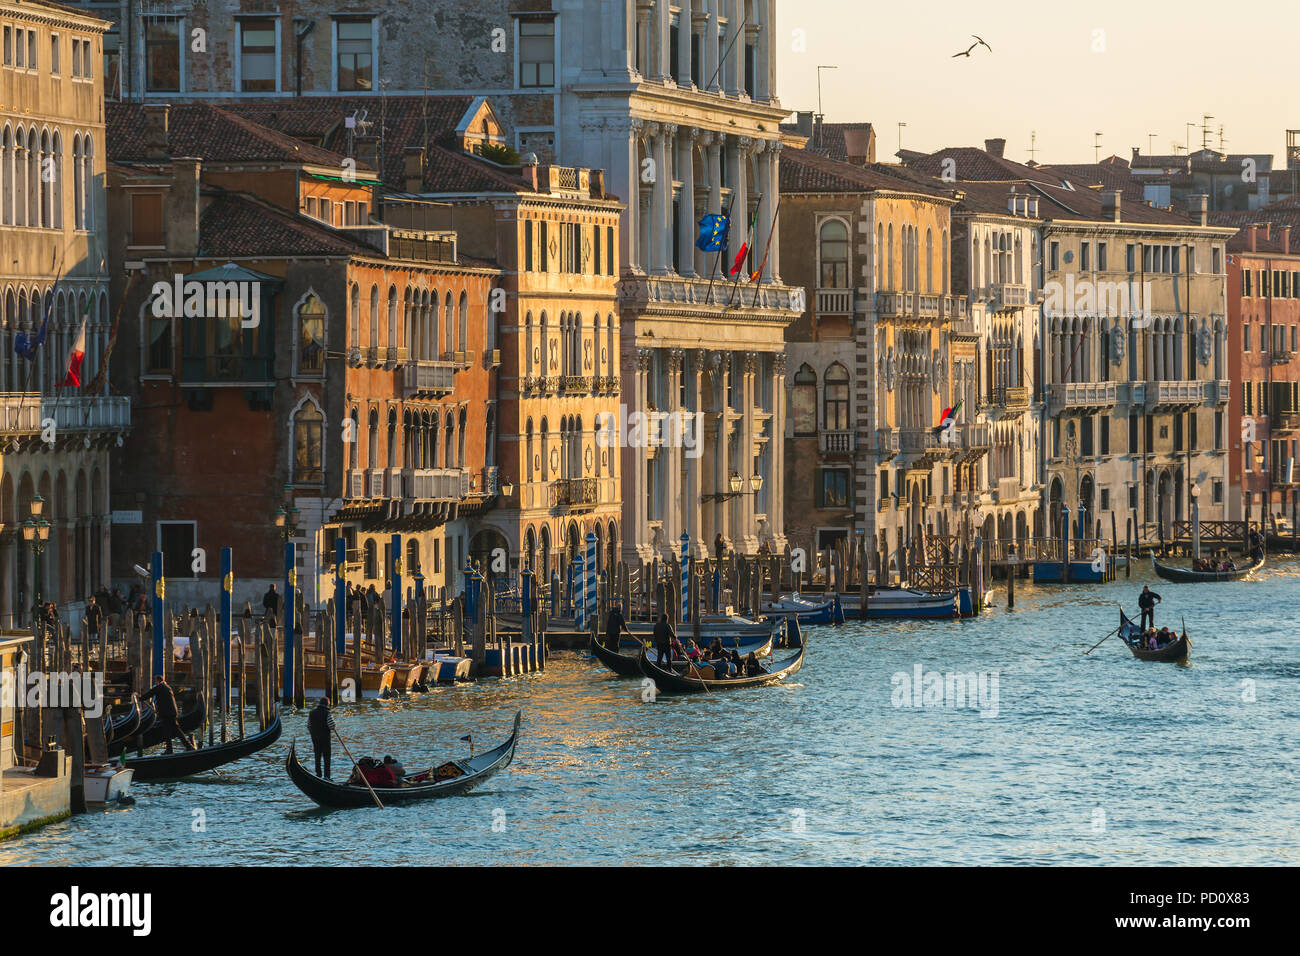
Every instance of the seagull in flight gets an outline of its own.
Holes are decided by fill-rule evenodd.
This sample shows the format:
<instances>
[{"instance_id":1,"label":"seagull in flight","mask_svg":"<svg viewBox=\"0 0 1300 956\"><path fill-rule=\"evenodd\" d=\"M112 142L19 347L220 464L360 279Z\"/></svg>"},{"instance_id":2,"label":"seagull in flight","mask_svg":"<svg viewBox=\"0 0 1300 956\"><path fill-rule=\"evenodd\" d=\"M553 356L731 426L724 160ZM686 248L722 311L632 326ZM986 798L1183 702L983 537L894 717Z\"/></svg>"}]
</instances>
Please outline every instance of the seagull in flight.
<instances>
[{"instance_id":1,"label":"seagull in flight","mask_svg":"<svg viewBox=\"0 0 1300 956\"><path fill-rule=\"evenodd\" d=\"M952 55L952 58L963 56L970 57L972 52L976 47L981 45L988 49L992 53L992 48L983 39L976 35L971 35L977 42L972 44L967 50Z\"/></svg>"}]
</instances>

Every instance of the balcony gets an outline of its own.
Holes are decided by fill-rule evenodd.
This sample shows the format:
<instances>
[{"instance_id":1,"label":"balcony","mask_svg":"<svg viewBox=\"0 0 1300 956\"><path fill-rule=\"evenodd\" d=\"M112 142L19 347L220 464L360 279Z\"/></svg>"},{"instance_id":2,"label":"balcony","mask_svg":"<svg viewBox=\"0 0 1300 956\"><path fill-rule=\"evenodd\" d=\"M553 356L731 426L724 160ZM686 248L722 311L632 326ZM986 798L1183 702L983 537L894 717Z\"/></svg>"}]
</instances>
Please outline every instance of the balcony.
<instances>
[{"instance_id":1,"label":"balcony","mask_svg":"<svg viewBox=\"0 0 1300 956\"><path fill-rule=\"evenodd\" d=\"M39 431L41 419L53 418L57 431L77 432L126 430L130 428L130 399L124 396L87 396L55 397L41 396L35 392L13 392L0 394L0 411L8 431ZM34 413L36 421L29 427L22 427L30 423Z\"/></svg>"},{"instance_id":2,"label":"balcony","mask_svg":"<svg viewBox=\"0 0 1300 956\"><path fill-rule=\"evenodd\" d=\"M944 296L944 310L945 318L960 325L960 334L974 334L974 327L970 319L967 300L965 296Z\"/></svg>"},{"instance_id":3,"label":"balcony","mask_svg":"<svg viewBox=\"0 0 1300 956\"><path fill-rule=\"evenodd\" d=\"M1028 286L1021 284L1000 283L993 286L993 307L995 311L1004 311L1027 307L1030 303L1030 296Z\"/></svg>"},{"instance_id":4,"label":"balcony","mask_svg":"<svg viewBox=\"0 0 1300 956\"><path fill-rule=\"evenodd\" d=\"M1300 430L1300 411L1290 410L1276 411L1270 415L1269 422L1271 433L1292 432Z\"/></svg>"},{"instance_id":5,"label":"balcony","mask_svg":"<svg viewBox=\"0 0 1300 956\"><path fill-rule=\"evenodd\" d=\"M1145 395L1147 408L1152 409L1168 409L1197 406L1203 401L1205 392L1205 383L1198 380L1189 380L1185 381L1154 381L1146 383Z\"/></svg>"},{"instance_id":6,"label":"balcony","mask_svg":"<svg viewBox=\"0 0 1300 956\"><path fill-rule=\"evenodd\" d=\"M480 475L480 489L482 494L489 496L496 496L499 492L499 466L487 466L482 469Z\"/></svg>"},{"instance_id":7,"label":"balcony","mask_svg":"<svg viewBox=\"0 0 1300 956\"><path fill-rule=\"evenodd\" d=\"M999 478L997 486L992 490L994 501L998 503L1010 503L1018 501L1022 493L1022 489L1018 478Z\"/></svg>"},{"instance_id":8,"label":"balcony","mask_svg":"<svg viewBox=\"0 0 1300 956\"><path fill-rule=\"evenodd\" d=\"M359 469L351 469L346 472L346 489L345 496L349 499L357 500L365 497L365 472Z\"/></svg>"},{"instance_id":9,"label":"balcony","mask_svg":"<svg viewBox=\"0 0 1300 956\"><path fill-rule=\"evenodd\" d=\"M816 294L816 312L820 317L842 315L846 316L852 314L852 289L817 289Z\"/></svg>"},{"instance_id":10,"label":"balcony","mask_svg":"<svg viewBox=\"0 0 1300 956\"><path fill-rule=\"evenodd\" d=\"M501 349L489 349L484 351L484 367L490 369L501 365Z\"/></svg>"},{"instance_id":11,"label":"balcony","mask_svg":"<svg viewBox=\"0 0 1300 956\"><path fill-rule=\"evenodd\" d=\"M366 477L365 482L365 496L372 499L384 498L384 483L385 473L384 469L370 469L365 472Z\"/></svg>"},{"instance_id":12,"label":"balcony","mask_svg":"<svg viewBox=\"0 0 1300 956\"><path fill-rule=\"evenodd\" d=\"M469 471L464 469L442 468L433 469L403 469L401 474L402 482L402 498L414 501L456 501L469 495Z\"/></svg>"},{"instance_id":13,"label":"balcony","mask_svg":"<svg viewBox=\"0 0 1300 956\"><path fill-rule=\"evenodd\" d=\"M900 443L899 430L895 428L878 428L876 432L876 445L879 458L883 461L889 460L897 456L900 450Z\"/></svg>"},{"instance_id":14,"label":"balcony","mask_svg":"<svg viewBox=\"0 0 1300 956\"><path fill-rule=\"evenodd\" d=\"M856 449L856 433L850 430L834 430L819 432L819 450L824 455L843 455L852 454Z\"/></svg>"},{"instance_id":15,"label":"balcony","mask_svg":"<svg viewBox=\"0 0 1300 956\"><path fill-rule=\"evenodd\" d=\"M711 282L706 278L689 278L672 275L636 275L623 277L618 284L619 303L636 310L665 315L681 315L683 310L700 312L707 310L714 313L713 318L724 317L739 319L736 310L755 310L773 313L783 313L787 320L797 317L807 309L805 289L766 282L742 282L735 288L731 282Z\"/></svg>"},{"instance_id":16,"label":"balcony","mask_svg":"<svg viewBox=\"0 0 1300 956\"><path fill-rule=\"evenodd\" d=\"M924 467L929 463L954 454L958 449L956 445L947 443L941 440L942 436L931 429L902 429L900 433L900 449L902 453L913 458L912 467Z\"/></svg>"},{"instance_id":17,"label":"balcony","mask_svg":"<svg viewBox=\"0 0 1300 956\"><path fill-rule=\"evenodd\" d=\"M876 292L876 312L878 317L883 319L900 318L912 314L912 294L905 292Z\"/></svg>"},{"instance_id":18,"label":"balcony","mask_svg":"<svg viewBox=\"0 0 1300 956\"><path fill-rule=\"evenodd\" d=\"M943 316L942 297L936 294L918 293L916 297L916 315L923 319L937 319Z\"/></svg>"},{"instance_id":19,"label":"balcony","mask_svg":"<svg viewBox=\"0 0 1300 956\"><path fill-rule=\"evenodd\" d=\"M1051 383L1048 387L1050 405L1053 415L1065 410L1080 411L1097 410L1115 406L1118 401L1118 384L1113 382L1072 382L1068 383Z\"/></svg>"},{"instance_id":20,"label":"balcony","mask_svg":"<svg viewBox=\"0 0 1300 956\"><path fill-rule=\"evenodd\" d=\"M403 380L403 398L419 396L441 396L450 394L453 390L454 368L453 363L438 361L416 360L407 360L402 368Z\"/></svg>"},{"instance_id":21,"label":"balcony","mask_svg":"<svg viewBox=\"0 0 1300 956\"><path fill-rule=\"evenodd\" d=\"M403 477L403 469L395 467L386 469L385 490L385 497L392 499L396 499L401 497L403 486L402 475Z\"/></svg>"},{"instance_id":22,"label":"balcony","mask_svg":"<svg viewBox=\"0 0 1300 956\"><path fill-rule=\"evenodd\" d=\"M992 448L992 426L986 423L967 423L957 426L958 439L961 459L968 461L973 460L986 453Z\"/></svg>"},{"instance_id":23,"label":"balcony","mask_svg":"<svg viewBox=\"0 0 1300 956\"><path fill-rule=\"evenodd\" d=\"M561 389L564 394L575 395L586 394L592 390L592 378L587 376L575 375L567 375L562 377L561 382Z\"/></svg>"},{"instance_id":24,"label":"balcony","mask_svg":"<svg viewBox=\"0 0 1300 956\"><path fill-rule=\"evenodd\" d=\"M1006 386L993 389L993 404L1002 417L1012 417L1028 410L1030 398L1030 391L1028 387L1022 386Z\"/></svg>"},{"instance_id":25,"label":"balcony","mask_svg":"<svg viewBox=\"0 0 1300 956\"><path fill-rule=\"evenodd\" d=\"M594 478L560 478L552 481L550 485L550 507L568 510L590 509L598 503L598 481Z\"/></svg>"},{"instance_id":26,"label":"balcony","mask_svg":"<svg viewBox=\"0 0 1300 956\"><path fill-rule=\"evenodd\" d=\"M1210 404L1227 405L1230 399L1231 382L1227 380L1206 381L1205 401Z\"/></svg>"},{"instance_id":27,"label":"balcony","mask_svg":"<svg viewBox=\"0 0 1300 956\"><path fill-rule=\"evenodd\" d=\"M389 347L385 350L384 365L385 369L393 370L407 361L408 351L406 347Z\"/></svg>"}]
</instances>

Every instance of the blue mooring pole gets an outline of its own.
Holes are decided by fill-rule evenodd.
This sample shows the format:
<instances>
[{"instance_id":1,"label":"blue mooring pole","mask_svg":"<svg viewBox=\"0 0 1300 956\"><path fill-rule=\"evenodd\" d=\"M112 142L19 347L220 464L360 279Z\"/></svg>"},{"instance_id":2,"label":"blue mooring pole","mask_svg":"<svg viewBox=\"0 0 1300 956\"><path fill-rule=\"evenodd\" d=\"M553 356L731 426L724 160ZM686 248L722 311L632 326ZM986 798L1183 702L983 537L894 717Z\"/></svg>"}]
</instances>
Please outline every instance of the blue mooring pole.
<instances>
[{"instance_id":1,"label":"blue mooring pole","mask_svg":"<svg viewBox=\"0 0 1300 956\"><path fill-rule=\"evenodd\" d=\"M402 649L402 606L403 602L402 587L402 537L400 533L394 533L391 540L390 553L391 621L391 648L395 656L400 656Z\"/></svg>"},{"instance_id":2,"label":"blue mooring pole","mask_svg":"<svg viewBox=\"0 0 1300 956\"><path fill-rule=\"evenodd\" d=\"M599 574L598 570L596 537L594 531L588 531L586 538L587 554L585 564L585 569L587 576L587 584L585 592L586 608L584 619L587 623L598 615L598 586Z\"/></svg>"},{"instance_id":3,"label":"blue mooring pole","mask_svg":"<svg viewBox=\"0 0 1300 956\"><path fill-rule=\"evenodd\" d=\"M679 594L681 607L680 612L680 623L688 623L690 610L690 538L688 533L683 531L681 535L680 584L680 590Z\"/></svg>"},{"instance_id":4,"label":"blue mooring pole","mask_svg":"<svg viewBox=\"0 0 1300 956\"><path fill-rule=\"evenodd\" d=\"M163 609L164 605L165 584L162 552L158 551L153 553L151 560L151 578L153 586L152 602L153 632L153 676L157 677L163 675L164 633Z\"/></svg>"},{"instance_id":5,"label":"blue mooring pole","mask_svg":"<svg viewBox=\"0 0 1300 956\"><path fill-rule=\"evenodd\" d=\"M296 639L294 621L296 598L296 544L292 541L286 541L284 555L284 587L283 600L285 609L283 617L284 641L283 702L292 705L294 684L294 663Z\"/></svg>"}]
</instances>

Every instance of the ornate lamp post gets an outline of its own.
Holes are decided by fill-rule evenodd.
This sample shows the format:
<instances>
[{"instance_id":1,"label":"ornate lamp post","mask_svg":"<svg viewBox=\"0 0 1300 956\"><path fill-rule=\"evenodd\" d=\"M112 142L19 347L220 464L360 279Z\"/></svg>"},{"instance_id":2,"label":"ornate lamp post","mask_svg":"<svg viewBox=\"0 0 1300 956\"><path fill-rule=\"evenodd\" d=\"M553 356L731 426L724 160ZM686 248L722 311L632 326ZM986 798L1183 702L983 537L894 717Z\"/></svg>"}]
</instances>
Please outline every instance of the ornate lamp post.
<instances>
[{"instance_id":1,"label":"ornate lamp post","mask_svg":"<svg viewBox=\"0 0 1300 956\"><path fill-rule=\"evenodd\" d=\"M24 540L31 546L34 557L34 574L35 596L33 605L34 613L34 620L39 620L43 587L43 563L41 559L50 535L51 524L43 515L44 500L38 493L30 503L31 518L23 523L22 532Z\"/></svg>"}]
</instances>

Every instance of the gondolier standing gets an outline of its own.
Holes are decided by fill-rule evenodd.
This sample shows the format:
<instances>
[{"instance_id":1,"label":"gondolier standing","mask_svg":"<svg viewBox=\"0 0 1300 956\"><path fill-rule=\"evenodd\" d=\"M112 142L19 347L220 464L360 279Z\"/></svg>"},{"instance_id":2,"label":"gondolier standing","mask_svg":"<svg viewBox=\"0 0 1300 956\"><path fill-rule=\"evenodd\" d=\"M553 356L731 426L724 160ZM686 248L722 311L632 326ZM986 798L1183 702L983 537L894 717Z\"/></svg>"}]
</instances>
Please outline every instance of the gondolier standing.
<instances>
[{"instance_id":1,"label":"gondolier standing","mask_svg":"<svg viewBox=\"0 0 1300 956\"><path fill-rule=\"evenodd\" d=\"M654 629L654 640L660 666L671 670L672 654L672 642L674 635L666 614L661 613L660 618Z\"/></svg>"},{"instance_id":2,"label":"gondolier standing","mask_svg":"<svg viewBox=\"0 0 1300 956\"><path fill-rule=\"evenodd\" d=\"M1154 626L1154 608L1155 604L1162 601L1161 596L1150 590L1149 586L1144 586L1138 602L1141 613L1141 620L1140 625L1143 632L1149 626Z\"/></svg>"},{"instance_id":3,"label":"gondolier standing","mask_svg":"<svg viewBox=\"0 0 1300 956\"><path fill-rule=\"evenodd\" d=\"M139 698L142 702L152 699L160 726L170 731L167 741L167 752L172 753L172 739L178 737L187 749L193 751L197 748L179 725L177 703L172 689L161 675L157 675L153 687Z\"/></svg>"},{"instance_id":4,"label":"gondolier standing","mask_svg":"<svg viewBox=\"0 0 1300 956\"><path fill-rule=\"evenodd\" d=\"M334 731L334 724L327 698L322 697L309 716L308 725L314 751L316 776L321 776L322 764L323 760L325 778L330 779L330 763L332 751L331 742L331 735Z\"/></svg>"},{"instance_id":5,"label":"gondolier standing","mask_svg":"<svg viewBox=\"0 0 1300 956\"><path fill-rule=\"evenodd\" d=\"M607 618L605 633L605 645L617 651L621 634L625 632L631 637L631 633L626 624L622 611L615 605L610 608Z\"/></svg>"}]
</instances>

